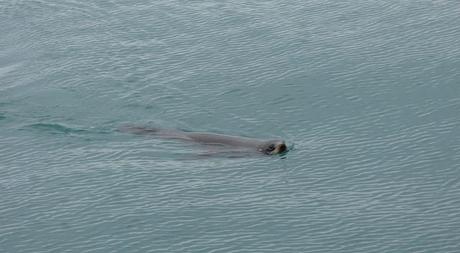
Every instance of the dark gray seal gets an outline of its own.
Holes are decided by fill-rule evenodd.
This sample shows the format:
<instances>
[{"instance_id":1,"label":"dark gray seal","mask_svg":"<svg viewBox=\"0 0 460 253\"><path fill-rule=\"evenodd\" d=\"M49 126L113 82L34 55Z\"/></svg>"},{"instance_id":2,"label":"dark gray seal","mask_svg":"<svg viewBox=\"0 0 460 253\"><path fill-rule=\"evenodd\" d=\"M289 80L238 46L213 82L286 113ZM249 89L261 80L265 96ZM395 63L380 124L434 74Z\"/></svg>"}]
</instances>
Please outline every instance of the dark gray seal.
<instances>
[{"instance_id":1,"label":"dark gray seal","mask_svg":"<svg viewBox=\"0 0 460 253\"><path fill-rule=\"evenodd\" d=\"M205 145L221 146L236 150L243 151L243 150L260 152L260 153L268 155L273 155L285 153L287 150L287 146L283 140L261 140L253 138L242 137L211 133L203 132L191 132L178 130L155 128L129 126L125 126L118 129L122 132L127 132L135 134L152 135L160 138L175 139L183 141L199 143Z\"/></svg>"}]
</instances>

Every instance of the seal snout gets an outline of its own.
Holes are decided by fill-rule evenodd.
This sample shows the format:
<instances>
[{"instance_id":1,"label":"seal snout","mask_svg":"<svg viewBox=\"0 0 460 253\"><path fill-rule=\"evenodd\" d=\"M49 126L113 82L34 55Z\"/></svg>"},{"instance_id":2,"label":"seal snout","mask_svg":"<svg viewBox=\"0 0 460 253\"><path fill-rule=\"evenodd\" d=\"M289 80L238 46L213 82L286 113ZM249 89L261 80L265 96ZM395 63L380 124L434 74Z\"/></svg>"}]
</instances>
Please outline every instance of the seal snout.
<instances>
[{"instance_id":1,"label":"seal snout","mask_svg":"<svg viewBox=\"0 0 460 253\"><path fill-rule=\"evenodd\" d=\"M287 147L285 143L280 143L282 144L278 144L277 151L277 153L284 153L287 149Z\"/></svg>"},{"instance_id":2,"label":"seal snout","mask_svg":"<svg viewBox=\"0 0 460 253\"><path fill-rule=\"evenodd\" d=\"M280 140L275 140L273 141L269 141L258 151L260 151L268 155L282 154L283 153L287 151L288 149L284 141Z\"/></svg>"}]
</instances>

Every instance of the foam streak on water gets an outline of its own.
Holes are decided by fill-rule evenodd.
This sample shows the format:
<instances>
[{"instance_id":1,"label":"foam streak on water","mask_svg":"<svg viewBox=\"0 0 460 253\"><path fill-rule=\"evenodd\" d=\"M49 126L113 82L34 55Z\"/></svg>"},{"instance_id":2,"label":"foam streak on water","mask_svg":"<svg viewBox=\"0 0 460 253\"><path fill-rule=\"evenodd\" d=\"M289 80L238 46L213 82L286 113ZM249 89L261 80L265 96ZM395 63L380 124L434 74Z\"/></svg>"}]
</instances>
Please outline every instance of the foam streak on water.
<instances>
[{"instance_id":1,"label":"foam streak on water","mask_svg":"<svg viewBox=\"0 0 460 253\"><path fill-rule=\"evenodd\" d=\"M0 252L460 252L460 85L460 5L454 1L180 1L118 1L41 0L37 1L0 1ZM115 129L127 124L150 125L261 138L283 137L292 149L285 157L247 156L208 156L205 148L190 144L120 133Z\"/></svg>"}]
</instances>

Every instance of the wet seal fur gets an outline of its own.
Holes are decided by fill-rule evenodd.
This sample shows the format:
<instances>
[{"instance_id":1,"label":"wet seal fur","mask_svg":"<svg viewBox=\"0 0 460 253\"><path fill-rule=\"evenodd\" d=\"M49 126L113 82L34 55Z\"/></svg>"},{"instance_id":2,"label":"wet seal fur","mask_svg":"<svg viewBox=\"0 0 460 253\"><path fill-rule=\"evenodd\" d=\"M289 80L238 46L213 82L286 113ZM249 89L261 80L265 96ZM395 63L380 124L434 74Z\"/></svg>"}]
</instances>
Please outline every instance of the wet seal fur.
<instances>
[{"instance_id":1,"label":"wet seal fur","mask_svg":"<svg viewBox=\"0 0 460 253\"><path fill-rule=\"evenodd\" d=\"M143 135L152 135L160 138L173 139L177 139L182 141L193 142L205 145L214 145L228 147L239 150L252 150L263 154L270 155L282 154L288 151L286 144L283 140L262 140L251 138L235 136L203 132L191 132L178 130L155 128L131 126L126 126L119 128L119 131Z\"/></svg>"}]
</instances>

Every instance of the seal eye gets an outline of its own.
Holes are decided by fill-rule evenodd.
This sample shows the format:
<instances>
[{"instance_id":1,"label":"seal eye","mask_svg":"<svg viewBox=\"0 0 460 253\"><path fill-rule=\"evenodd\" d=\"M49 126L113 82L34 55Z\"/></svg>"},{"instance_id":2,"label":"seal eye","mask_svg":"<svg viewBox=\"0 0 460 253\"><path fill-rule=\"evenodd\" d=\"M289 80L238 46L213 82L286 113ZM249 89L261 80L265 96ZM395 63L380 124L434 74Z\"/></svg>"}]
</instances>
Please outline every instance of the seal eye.
<instances>
[{"instance_id":1,"label":"seal eye","mask_svg":"<svg viewBox=\"0 0 460 253\"><path fill-rule=\"evenodd\" d=\"M275 146L276 145L272 144L267 148L267 152L271 152L275 150Z\"/></svg>"}]
</instances>

